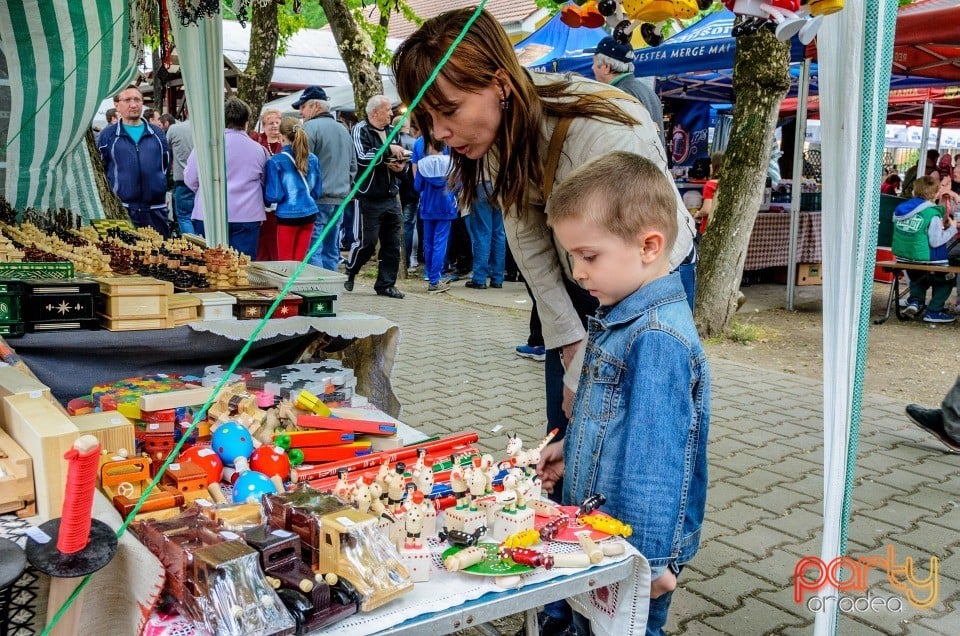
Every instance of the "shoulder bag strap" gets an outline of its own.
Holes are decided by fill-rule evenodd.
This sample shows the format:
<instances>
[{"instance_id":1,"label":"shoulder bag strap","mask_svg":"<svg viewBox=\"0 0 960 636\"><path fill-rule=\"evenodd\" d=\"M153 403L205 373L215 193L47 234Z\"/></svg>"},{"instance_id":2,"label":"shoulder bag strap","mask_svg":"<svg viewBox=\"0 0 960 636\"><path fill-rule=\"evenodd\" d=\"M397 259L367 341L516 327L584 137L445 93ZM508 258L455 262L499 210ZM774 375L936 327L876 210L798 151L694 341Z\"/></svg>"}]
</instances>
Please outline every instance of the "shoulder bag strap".
<instances>
[{"instance_id":1,"label":"shoulder bag strap","mask_svg":"<svg viewBox=\"0 0 960 636\"><path fill-rule=\"evenodd\" d=\"M310 196L311 189L307 180L304 174L300 173L298 168L294 157L288 152L284 151L282 154L286 155L290 159L294 166L295 171L301 178L306 188L307 195Z\"/></svg>"},{"instance_id":2,"label":"shoulder bag strap","mask_svg":"<svg viewBox=\"0 0 960 636\"><path fill-rule=\"evenodd\" d=\"M560 156L567 133L572 122L572 118L566 117L558 120L551 137L546 160L542 177L542 191L544 203L548 200L551 195Z\"/></svg>"}]
</instances>

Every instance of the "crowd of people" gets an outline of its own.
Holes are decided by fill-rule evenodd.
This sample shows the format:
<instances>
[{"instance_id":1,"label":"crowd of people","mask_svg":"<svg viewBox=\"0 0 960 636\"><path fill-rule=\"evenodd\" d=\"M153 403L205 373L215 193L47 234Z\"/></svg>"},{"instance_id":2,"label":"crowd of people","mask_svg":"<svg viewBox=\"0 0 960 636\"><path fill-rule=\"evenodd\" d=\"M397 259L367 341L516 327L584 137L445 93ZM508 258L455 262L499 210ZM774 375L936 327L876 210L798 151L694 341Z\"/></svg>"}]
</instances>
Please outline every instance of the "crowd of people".
<instances>
[{"instance_id":1,"label":"crowd of people","mask_svg":"<svg viewBox=\"0 0 960 636\"><path fill-rule=\"evenodd\" d=\"M336 272L343 263L348 278L344 288L351 292L357 272L377 253L376 294L393 298L404 298L396 283L402 253L408 270L416 270L422 262L429 292L445 292L460 275L473 271L466 285L472 288L501 287L505 276L506 244L502 214L482 186L473 205L461 206L448 182L450 166L449 150L435 140L426 145L417 128L406 121L385 155L375 158L391 128L400 121L388 97L379 94L367 101L364 118L350 129L334 116L324 88L311 85L292 106L299 111L300 118L286 117L277 109L264 109L257 128L249 107L238 98L225 101L226 196L229 245L256 260L302 260L313 243L321 241L309 263ZM190 120L179 121L144 105L143 95L137 86L129 86L113 98L117 108L107 110L108 125L98 134L97 143L109 183L137 227L152 227L167 238L174 233L205 235L204 213ZM343 219L332 220L357 180L372 163L372 172L359 184L356 198L344 211Z\"/></svg>"}]
</instances>

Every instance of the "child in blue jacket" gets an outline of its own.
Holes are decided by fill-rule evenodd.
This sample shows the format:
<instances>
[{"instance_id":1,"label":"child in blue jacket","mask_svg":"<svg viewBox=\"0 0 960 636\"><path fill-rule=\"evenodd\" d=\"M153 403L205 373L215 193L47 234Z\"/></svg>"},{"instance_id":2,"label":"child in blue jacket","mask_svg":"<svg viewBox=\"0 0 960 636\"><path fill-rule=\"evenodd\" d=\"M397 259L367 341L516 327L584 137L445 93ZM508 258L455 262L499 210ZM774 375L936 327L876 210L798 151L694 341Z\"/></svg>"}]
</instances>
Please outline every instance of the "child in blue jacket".
<instances>
[{"instance_id":1,"label":"child in blue jacket","mask_svg":"<svg viewBox=\"0 0 960 636\"><path fill-rule=\"evenodd\" d=\"M280 152L270 158L266 166L265 202L276 203L277 233L277 251L279 260L302 261L309 248L315 220L318 211L316 201L322 194L322 179L319 162L316 156L309 151L308 139L298 120L291 117L284 117L280 126L280 132L285 144Z\"/></svg>"},{"instance_id":2,"label":"child in blue jacket","mask_svg":"<svg viewBox=\"0 0 960 636\"><path fill-rule=\"evenodd\" d=\"M571 419L564 440L544 447L538 469L548 492L563 477L563 503L578 504L594 493L604 493L607 502L600 509L633 527L628 541L648 559L652 575L646 634L662 634L678 574L698 550L707 492L707 444L710 410L710 379L708 365L678 273L670 273L669 254L677 236L676 191L670 179L656 164L634 153L615 151L596 157L569 174L554 190L547 206L548 222L556 238L571 257L573 278L601 303L595 317L590 317L583 361Z\"/></svg>"},{"instance_id":3,"label":"child in blue jacket","mask_svg":"<svg viewBox=\"0 0 960 636\"><path fill-rule=\"evenodd\" d=\"M445 143L435 139L426 144L426 156L419 160L413 186L420 194L419 213L424 225L424 235L423 239L425 266L425 273L429 280L428 291L432 293L446 292L449 288L449 282L439 280L445 258L450 231L453 222L457 217L457 206L455 196L449 186L449 178L451 167L450 157L444 153Z\"/></svg>"}]
</instances>

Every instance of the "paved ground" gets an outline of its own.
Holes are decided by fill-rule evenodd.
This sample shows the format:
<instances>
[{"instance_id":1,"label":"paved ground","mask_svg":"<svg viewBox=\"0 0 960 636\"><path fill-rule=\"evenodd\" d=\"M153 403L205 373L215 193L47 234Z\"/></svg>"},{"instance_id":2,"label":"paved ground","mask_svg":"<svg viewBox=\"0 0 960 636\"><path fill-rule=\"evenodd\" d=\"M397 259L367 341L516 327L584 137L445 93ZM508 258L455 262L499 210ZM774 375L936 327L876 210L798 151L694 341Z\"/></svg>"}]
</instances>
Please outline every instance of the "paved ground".
<instances>
[{"instance_id":1,"label":"paved ground","mask_svg":"<svg viewBox=\"0 0 960 636\"><path fill-rule=\"evenodd\" d=\"M822 387L817 381L713 358L713 405L709 448L711 479L703 541L698 555L682 575L667 630L673 634L811 634L814 612L793 601L793 572L798 558L819 554L822 519ZM482 446L502 453L504 434L490 432L498 424L531 442L541 438L544 427L541 364L514 356L513 347L527 336L527 308L523 286L507 284L504 290L477 291L458 288L448 295L411 294L399 301L375 296L368 281L358 279L357 291L343 296L343 309L379 314L399 323L402 335L393 383L404 406L404 421L433 435L468 429L480 432ZM916 610L877 570L870 571L868 592L871 597L897 597L884 609L841 613L840 634L958 634L960 626L960 457L944 453L904 418L902 403L871 394L864 401L848 555L884 555L887 544L893 546L898 564L912 556L918 579L926 576L931 554L940 558L938 601L931 609Z\"/></svg>"}]
</instances>

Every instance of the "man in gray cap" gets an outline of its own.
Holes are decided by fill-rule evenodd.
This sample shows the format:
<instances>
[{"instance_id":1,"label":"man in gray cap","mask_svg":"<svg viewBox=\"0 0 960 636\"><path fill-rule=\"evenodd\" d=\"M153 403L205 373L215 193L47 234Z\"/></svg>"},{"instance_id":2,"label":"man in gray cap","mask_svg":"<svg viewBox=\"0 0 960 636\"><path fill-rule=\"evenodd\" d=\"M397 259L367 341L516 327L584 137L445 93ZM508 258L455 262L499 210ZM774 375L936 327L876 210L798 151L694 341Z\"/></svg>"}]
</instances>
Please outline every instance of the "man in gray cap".
<instances>
[{"instance_id":1,"label":"man in gray cap","mask_svg":"<svg viewBox=\"0 0 960 636\"><path fill-rule=\"evenodd\" d=\"M587 49L587 52L594 52L593 71L597 80L611 85L635 97L646 107L654 123L661 132L660 136L662 141L663 111L661 102L650 84L644 82L634 76L634 52L630 44L622 44L609 36L602 39L595 49Z\"/></svg>"},{"instance_id":2,"label":"man in gray cap","mask_svg":"<svg viewBox=\"0 0 960 636\"><path fill-rule=\"evenodd\" d=\"M300 100L293 105L299 109L304 122L303 128L308 138L310 151L318 157L322 178L322 196L317 202L319 208L311 241L311 245L318 240L324 227L330 222L339 206L349 193L357 172L357 159L349 132L332 115L326 93L321 87L311 86L304 90ZM340 255L338 237L342 218L328 231L321 246L310 259L310 264L334 271L338 270Z\"/></svg>"}]
</instances>

